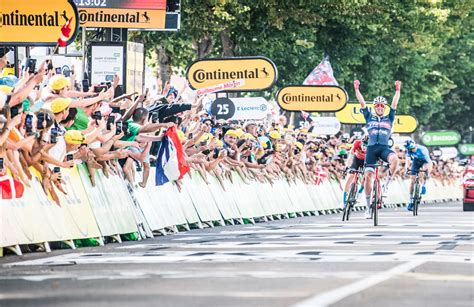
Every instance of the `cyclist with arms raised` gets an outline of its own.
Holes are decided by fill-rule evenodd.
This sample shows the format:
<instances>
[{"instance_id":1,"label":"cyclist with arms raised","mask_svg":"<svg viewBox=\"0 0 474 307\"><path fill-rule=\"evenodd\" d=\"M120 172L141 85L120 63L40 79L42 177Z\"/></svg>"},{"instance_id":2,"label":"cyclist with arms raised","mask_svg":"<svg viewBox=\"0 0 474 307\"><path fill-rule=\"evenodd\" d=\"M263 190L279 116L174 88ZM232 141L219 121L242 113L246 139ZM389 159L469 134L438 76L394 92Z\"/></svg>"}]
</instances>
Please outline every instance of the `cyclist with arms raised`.
<instances>
[{"instance_id":1,"label":"cyclist with arms raised","mask_svg":"<svg viewBox=\"0 0 474 307\"><path fill-rule=\"evenodd\" d=\"M407 151L407 158L406 169L408 169L411 161L411 172L410 195L414 194L413 193L414 185L416 175L420 170L428 172L428 176L431 171L433 166L428 149L424 146L418 145L411 139L406 141L404 145ZM427 178L425 179L424 172L420 174L420 182L422 186L421 193L422 195L426 193L426 189L425 185ZM411 200L407 208L410 212L414 209Z\"/></svg>"},{"instance_id":2,"label":"cyclist with arms raised","mask_svg":"<svg viewBox=\"0 0 474 307\"><path fill-rule=\"evenodd\" d=\"M344 190L343 201L344 207L346 206L348 193L351 185L354 180L356 174L350 171L355 171L363 168L366 154L367 143L368 141L368 136L364 135L362 139L354 142L347 162L348 168L350 174L347 179Z\"/></svg>"},{"instance_id":3,"label":"cyclist with arms raised","mask_svg":"<svg viewBox=\"0 0 474 307\"><path fill-rule=\"evenodd\" d=\"M396 91L391 103L389 115L385 116L384 113L387 101L384 97L379 96L374 99L374 103L375 115L370 111L359 89L360 81L355 79L354 84L357 99L361 106L366 123L366 127L368 131L368 143L366 155L365 181L364 186L367 205L367 209L365 213L366 218L371 218L371 199L374 171L374 166L377 162L379 158L390 164L390 171L385 186L386 189L391 179L391 175L395 173L398 163L398 158L394 151L390 149L388 143L390 138L396 111L400 95L401 81L395 81Z\"/></svg>"}]
</instances>

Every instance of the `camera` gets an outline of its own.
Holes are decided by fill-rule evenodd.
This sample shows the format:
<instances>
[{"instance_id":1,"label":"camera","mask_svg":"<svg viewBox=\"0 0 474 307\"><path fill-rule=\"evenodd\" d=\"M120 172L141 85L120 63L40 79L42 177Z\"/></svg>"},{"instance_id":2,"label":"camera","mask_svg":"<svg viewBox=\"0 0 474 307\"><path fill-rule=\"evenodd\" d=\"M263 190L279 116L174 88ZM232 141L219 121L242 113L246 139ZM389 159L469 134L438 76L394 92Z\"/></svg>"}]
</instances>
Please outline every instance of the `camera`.
<instances>
[{"instance_id":1,"label":"camera","mask_svg":"<svg viewBox=\"0 0 474 307\"><path fill-rule=\"evenodd\" d=\"M73 160L73 154L70 154L66 155L66 161L70 161Z\"/></svg>"},{"instance_id":2,"label":"camera","mask_svg":"<svg viewBox=\"0 0 474 307\"><path fill-rule=\"evenodd\" d=\"M4 158L2 157L0 157L0 170L1 172L4 168Z\"/></svg>"},{"instance_id":3,"label":"camera","mask_svg":"<svg viewBox=\"0 0 474 307\"><path fill-rule=\"evenodd\" d=\"M53 173L60 173L60 167L54 167L53 169Z\"/></svg>"},{"instance_id":4,"label":"camera","mask_svg":"<svg viewBox=\"0 0 474 307\"><path fill-rule=\"evenodd\" d=\"M43 129L45 128L43 124L44 124L45 118L45 113L41 112L37 114L37 130Z\"/></svg>"},{"instance_id":5,"label":"camera","mask_svg":"<svg viewBox=\"0 0 474 307\"><path fill-rule=\"evenodd\" d=\"M51 130L50 139L50 143L52 144L56 144L58 140L57 139L59 132L57 128L53 127Z\"/></svg>"},{"instance_id":6,"label":"camera","mask_svg":"<svg viewBox=\"0 0 474 307\"><path fill-rule=\"evenodd\" d=\"M89 90L89 81L88 79L84 79L83 81L82 79L82 88L83 92L88 92Z\"/></svg>"},{"instance_id":7,"label":"camera","mask_svg":"<svg viewBox=\"0 0 474 307\"><path fill-rule=\"evenodd\" d=\"M60 67L56 67L55 69L55 73L57 74L61 74L62 73L62 69Z\"/></svg>"},{"instance_id":8,"label":"camera","mask_svg":"<svg viewBox=\"0 0 474 307\"><path fill-rule=\"evenodd\" d=\"M111 126L115 123L115 117L113 116L109 116L107 120L106 128L107 130L111 130Z\"/></svg>"},{"instance_id":9,"label":"camera","mask_svg":"<svg viewBox=\"0 0 474 307\"><path fill-rule=\"evenodd\" d=\"M33 115L29 114L25 116L25 126L26 134L29 136L34 134L33 131Z\"/></svg>"},{"instance_id":10,"label":"camera","mask_svg":"<svg viewBox=\"0 0 474 307\"><path fill-rule=\"evenodd\" d=\"M53 70L54 67L51 60L47 59L49 60L46 60L47 65L47 69L48 71Z\"/></svg>"},{"instance_id":11,"label":"camera","mask_svg":"<svg viewBox=\"0 0 474 307\"><path fill-rule=\"evenodd\" d=\"M94 112L91 116L92 119L97 121L102 119L102 115L100 111L95 111L97 112Z\"/></svg>"},{"instance_id":12,"label":"camera","mask_svg":"<svg viewBox=\"0 0 474 307\"><path fill-rule=\"evenodd\" d=\"M122 122L120 121L119 120L116 124L116 135L117 135L121 134L122 130Z\"/></svg>"},{"instance_id":13,"label":"camera","mask_svg":"<svg viewBox=\"0 0 474 307\"><path fill-rule=\"evenodd\" d=\"M107 86L103 85L98 85L100 86L95 86L94 89L94 93L99 93L103 91L103 90L107 90Z\"/></svg>"},{"instance_id":14,"label":"camera","mask_svg":"<svg viewBox=\"0 0 474 307\"><path fill-rule=\"evenodd\" d=\"M129 133L129 125L127 121L123 121L125 122L122 122L122 130L125 135L128 135Z\"/></svg>"},{"instance_id":15,"label":"camera","mask_svg":"<svg viewBox=\"0 0 474 307\"><path fill-rule=\"evenodd\" d=\"M159 118L158 117L158 112L152 112L151 115L151 123L157 123Z\"/></svg>"},{"instance_id":16,"label":"camera","mask_svg":"<svg viewBox=\"0 0 474 307\"><path fill-rule=\"evenodd\" d=\"M26 62L26 67L28 68L28 72L31 74L34 73L36 68L36 64L37 60L36 59L28 58Z\"/></svg>"},{"instance_id":17,"label":"camera","mask_svg":"<svg viewBox=\"0 0 474 307\"><path fill-rule=\"evenodd\" d=\"M16 107L11 107L10 110L10 114L11 118L12 118L16 117L19 113L19 110L20 106L14 106Z\"/></svg>"}]
</instances>

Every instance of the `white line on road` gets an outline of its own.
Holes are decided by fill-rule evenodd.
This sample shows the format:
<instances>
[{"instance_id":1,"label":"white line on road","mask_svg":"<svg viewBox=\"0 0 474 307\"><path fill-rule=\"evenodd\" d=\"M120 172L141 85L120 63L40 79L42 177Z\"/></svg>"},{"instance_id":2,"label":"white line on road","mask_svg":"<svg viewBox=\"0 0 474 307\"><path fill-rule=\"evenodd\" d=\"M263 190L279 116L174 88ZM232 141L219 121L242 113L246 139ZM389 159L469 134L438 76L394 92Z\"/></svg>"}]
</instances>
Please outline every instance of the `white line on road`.
<instances>
[{"instance_id":1,"label":"white line on road","mask_svg":"<svg viewBox=\"0 0 474 307\"><path fill-rule=\"evenodd\" d=\"M418 266L426 262L426 260L414 260L395 267L389 270L378 273L358 281L350 284L322 294L314 296L306 300L296 304L295 307L321 307L330 305L347 297L367 289L391 278L397 275L405 273Z\"/></svg>"}]
</instances>

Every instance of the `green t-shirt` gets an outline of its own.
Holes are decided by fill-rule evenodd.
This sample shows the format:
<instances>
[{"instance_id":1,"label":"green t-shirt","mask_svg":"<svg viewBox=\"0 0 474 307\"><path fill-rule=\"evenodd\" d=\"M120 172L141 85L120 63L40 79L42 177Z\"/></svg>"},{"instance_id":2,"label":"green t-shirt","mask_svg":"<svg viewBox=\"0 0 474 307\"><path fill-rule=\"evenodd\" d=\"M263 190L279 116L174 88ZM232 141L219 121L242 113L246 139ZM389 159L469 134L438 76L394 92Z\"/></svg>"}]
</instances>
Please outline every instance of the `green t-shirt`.
<instances>
[{"instance_id":1,"label":"green t-shirt","mask_svg":"<svg viewBox=\"0 0 474 307\"><path fill-rule=\"evenodd\" d=\"M132 121L134 120L130 119L127 121L128 125L128 131L129 133L123 137L122 138L121 140L124 141L135 141L136 138L139 133L139 131L141 127L142 126L138 124Z\"/></svg>"},{"instance_id":2,"label":"green t-shirt","mask_svg":"<svg viewBox=\"0 0 474 307\"><path fill-rule=\"evenodd\" d=\"M77 108L77 113L75 117L73 125L66 129L69 130L77 130L81 131L87 129L90 120L89 118L82 108Z\"/></svg>"}]
</instances>

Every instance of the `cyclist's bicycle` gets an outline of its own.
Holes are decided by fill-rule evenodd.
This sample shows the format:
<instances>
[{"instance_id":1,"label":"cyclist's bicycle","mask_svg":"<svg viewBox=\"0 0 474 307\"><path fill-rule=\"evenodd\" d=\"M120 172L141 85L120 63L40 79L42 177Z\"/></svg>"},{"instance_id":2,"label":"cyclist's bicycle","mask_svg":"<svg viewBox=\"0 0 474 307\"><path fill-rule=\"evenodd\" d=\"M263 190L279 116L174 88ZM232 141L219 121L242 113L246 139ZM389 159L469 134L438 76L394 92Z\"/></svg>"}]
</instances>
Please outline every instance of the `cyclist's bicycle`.
<instances>
[{"instance_id":1,"label":"cyclist's bicycle","mask_svg":"<svg viewBox=\"0 0 474 307\"><path fill-rule=\"evenodd\" d=\"M352 169L347 171L350 173L354 173L355 175L352 183L351 184L348 196L347 195L346 205L343 212L342 221L348 221L352 209L355 205L357 202L357 196L359 187L359 183L363 173L363 169L354 170Z\"/></svg>"},{"instance_id":2,"label":"cyclist's bicycle","mask_svg":"<svg viewBox=\"0 0 474 307\"><path fill-rule=\"evenodd\" d=\"M375 169L375 176L373 188L372 193L371 205L372 213L371 211L371 216L374 221L374 226L378 226L378 209L382 207L383 205L383 200L384 196L382 195L383 193L381 181L379 177L379 167L382 166L386 168L387 168L389 164L383 161L382 161L372 167L376 168Z\"/></svg>"},{"instance_id":3,"label":"cyclist's bicycle","mask_svg":"<svg viewBox=\"0 0 474 307\"><path fill-rule=\"evenodd\" d=\"M422 196L421 195L421 191L420 176L419 178L420 171L414 172L410 171L406 171L408 175L416 175L412 194L410 200L413 205L413 215L416 216L418 215L418 208L421 201ZM425 176L427 176L427 171L421 171L425 173Z\"/></svg>"}]
</instances>

